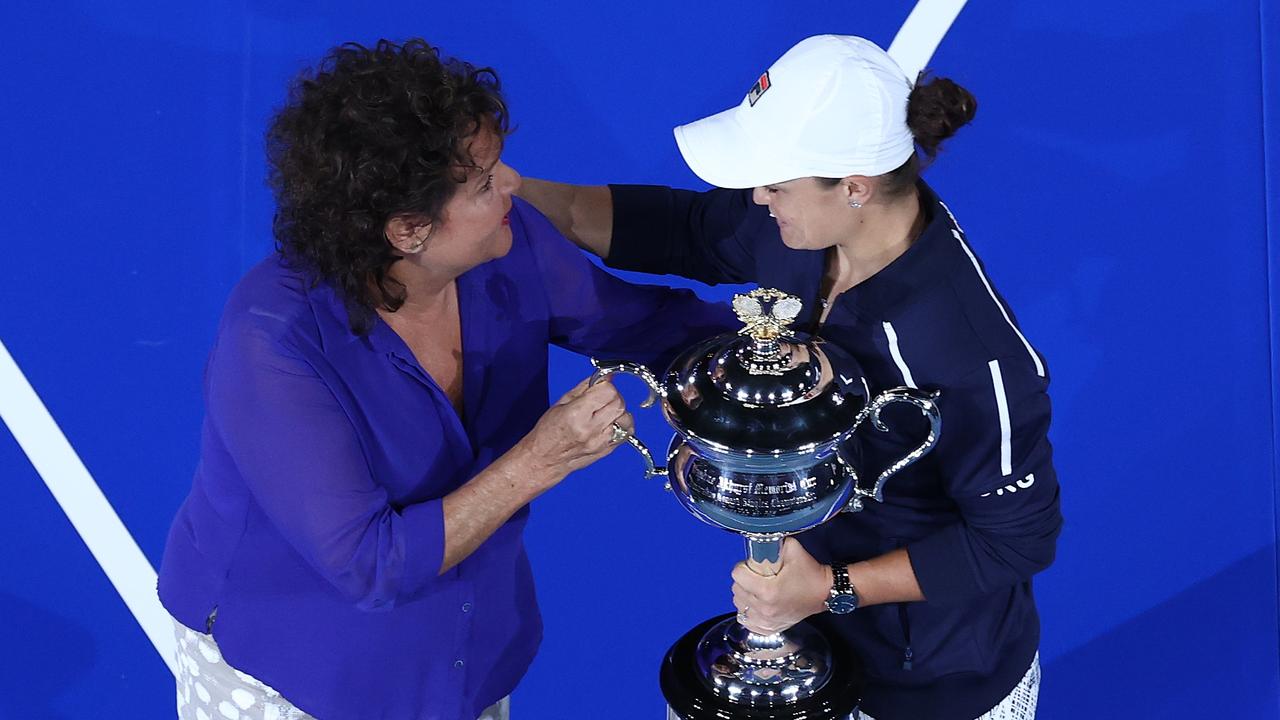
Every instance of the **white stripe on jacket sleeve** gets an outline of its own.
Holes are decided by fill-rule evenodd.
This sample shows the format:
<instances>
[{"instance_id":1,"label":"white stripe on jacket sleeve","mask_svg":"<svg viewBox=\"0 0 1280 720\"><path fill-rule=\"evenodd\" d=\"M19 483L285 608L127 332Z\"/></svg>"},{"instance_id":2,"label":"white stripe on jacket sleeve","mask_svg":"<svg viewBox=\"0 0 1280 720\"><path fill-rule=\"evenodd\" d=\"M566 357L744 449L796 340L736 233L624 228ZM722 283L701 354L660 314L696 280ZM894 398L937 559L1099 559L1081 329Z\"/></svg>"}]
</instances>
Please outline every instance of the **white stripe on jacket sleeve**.
<instances>
[{"instance_id":1,"label":"white stripe on jacket sleeve","mask_svg":"<svg viewBox=\"0 0 1280 720\"><path fill-rule=\"evenodd\" d=\"M1011 426L1008 405L999 360L992 360L989 364L998 412L1000 429L1000 459L1002 476L1008 476L1012 474L1011 456Z\"/></svg>"}]
</instances>

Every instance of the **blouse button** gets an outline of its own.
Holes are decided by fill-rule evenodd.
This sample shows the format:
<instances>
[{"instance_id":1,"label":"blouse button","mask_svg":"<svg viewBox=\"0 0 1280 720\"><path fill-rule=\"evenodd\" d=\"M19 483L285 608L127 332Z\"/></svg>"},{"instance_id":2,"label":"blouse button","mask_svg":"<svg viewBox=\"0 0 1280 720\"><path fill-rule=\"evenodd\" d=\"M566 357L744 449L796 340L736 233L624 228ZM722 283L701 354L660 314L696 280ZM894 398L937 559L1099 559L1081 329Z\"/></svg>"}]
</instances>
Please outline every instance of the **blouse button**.
<instances>
[{"instance_id":1,"label":"blouse button","mask_svg":"<svg viewBox=\"0 0 1280 720\"><path fill-rule=\"evenodd\" d=\"M472 604L469 602L464 602L461 607L461 611L464 613L470 612L472 608Z\"/></svg>"},{"instance_id":2,"label":"blouse button","mask_svg":"<svg viewBox=\"0 0 1280 720\"><path fill-rule=\"evenodd\" d=\"M460 668L464 667L464 662L461 660L456 660L454 664L455 669L456 668Z\"/></svg>"}]
</instances>

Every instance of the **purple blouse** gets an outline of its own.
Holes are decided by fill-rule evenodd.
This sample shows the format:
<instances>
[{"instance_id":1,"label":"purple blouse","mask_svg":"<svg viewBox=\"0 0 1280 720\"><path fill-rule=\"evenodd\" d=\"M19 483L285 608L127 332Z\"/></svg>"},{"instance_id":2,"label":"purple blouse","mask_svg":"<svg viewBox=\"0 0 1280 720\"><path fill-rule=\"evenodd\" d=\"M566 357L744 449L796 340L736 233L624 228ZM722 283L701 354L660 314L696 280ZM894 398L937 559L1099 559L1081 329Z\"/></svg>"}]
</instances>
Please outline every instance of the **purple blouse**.
<instances>
[{"instance_id":1,"label":"purple blouse","mask_svg":"<svg viewBox=\"0 0 1280 720\"><path fill-rule=\"evenodd\" d=\"M541 638L541 622L522 536L529 508L518 511L468 558L439 576L444 547L443 497L473 477L527 434L548 406L548 343L586 354L631 359L661 369L684 347L735 325L727 306L704 303L688 292L628 284L595 267L530 206L517 199L510 215L514 239L509 255L477 267L458 278L464 362L463 419L396 333L378 319L367 337L351 333L343 303L334 291L272 257L253 268L231 293L205 372L206 414L200 459L191 490L171 528L159 576L159 595L166 608L186 626L204 632L210 611L218 609L213 631L228 663L274 687L298 707L323 719L472 720L486 707L511 692L529 666Z\"/></svg>"}]
</instances>

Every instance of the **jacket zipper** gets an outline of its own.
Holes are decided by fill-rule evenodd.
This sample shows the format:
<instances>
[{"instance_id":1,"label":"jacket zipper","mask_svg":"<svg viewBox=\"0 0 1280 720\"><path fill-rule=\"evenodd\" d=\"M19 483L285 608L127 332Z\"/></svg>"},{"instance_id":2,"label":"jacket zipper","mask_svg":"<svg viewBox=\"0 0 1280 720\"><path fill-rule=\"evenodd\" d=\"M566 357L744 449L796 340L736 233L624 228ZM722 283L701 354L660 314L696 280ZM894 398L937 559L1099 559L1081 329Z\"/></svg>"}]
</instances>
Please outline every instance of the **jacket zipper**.
<instances>
[{"instance_id":1,"label":"jacket zipper","mask_svg":"<svg viewBox=\"0 0 1280 720\"><path fill-rule=\"evenodd\" d=\"M908 671L913 669L913 651L911 645L910 627L906 603L899 603L898 607L900 622L902 627L905 643L905 648L903 656L902 669Z\"/></svg>"}]
</instances>

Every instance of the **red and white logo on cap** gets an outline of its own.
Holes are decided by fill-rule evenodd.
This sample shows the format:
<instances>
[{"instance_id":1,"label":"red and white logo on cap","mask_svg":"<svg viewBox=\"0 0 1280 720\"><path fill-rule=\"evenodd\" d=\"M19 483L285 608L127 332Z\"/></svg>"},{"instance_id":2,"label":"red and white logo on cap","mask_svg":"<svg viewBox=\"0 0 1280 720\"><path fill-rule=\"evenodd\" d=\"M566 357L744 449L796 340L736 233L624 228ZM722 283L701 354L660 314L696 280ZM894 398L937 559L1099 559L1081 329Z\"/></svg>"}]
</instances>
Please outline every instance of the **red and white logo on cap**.
<instances>
[{"instance_id":1,"label":"red and white logo on cap","mask_svg":"<svg viewBox=\"0 0 1280 720\"><path fill-rule=\"evenodd\" d=\"M748 101L750 106L754 106L760 98L771 86L769 75L767 71L759 77L759 78L750 90L747 96Z\"/></svg>"}]
</instances>

